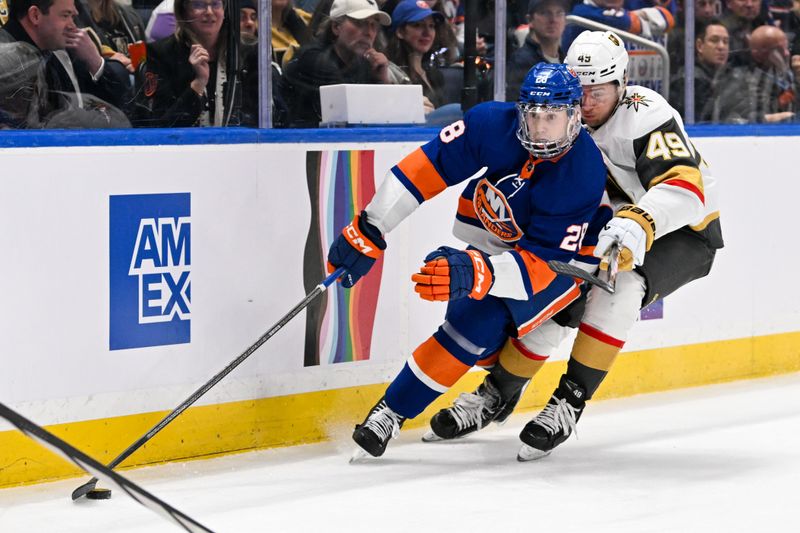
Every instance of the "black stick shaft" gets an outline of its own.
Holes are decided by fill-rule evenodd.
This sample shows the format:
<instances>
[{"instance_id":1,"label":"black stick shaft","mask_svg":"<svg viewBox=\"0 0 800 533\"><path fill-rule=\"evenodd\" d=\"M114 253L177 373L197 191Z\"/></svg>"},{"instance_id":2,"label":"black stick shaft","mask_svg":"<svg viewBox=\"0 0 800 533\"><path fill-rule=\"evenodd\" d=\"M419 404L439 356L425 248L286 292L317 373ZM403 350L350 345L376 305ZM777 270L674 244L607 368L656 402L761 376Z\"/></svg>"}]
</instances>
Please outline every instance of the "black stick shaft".
<instances>
[{"instance_id":1,"label":"black stick shaft","mask_svg":"<svg viewBox=\"0 0 800 533\"><path fill-rule=\"evenodd\" d=\"M345 273L345 268L339 268L320 283L299 303L241 354L211 379L199 388L188 398L147 432L110 462L107 467L112 469L117 466L152 438L226 376L243 362L268 340L273 336L312 301L321 294L334 282ZM95 488L98 481L96 477L73 491L71 499L76 500Z\"/></svg>"}]
</instances>

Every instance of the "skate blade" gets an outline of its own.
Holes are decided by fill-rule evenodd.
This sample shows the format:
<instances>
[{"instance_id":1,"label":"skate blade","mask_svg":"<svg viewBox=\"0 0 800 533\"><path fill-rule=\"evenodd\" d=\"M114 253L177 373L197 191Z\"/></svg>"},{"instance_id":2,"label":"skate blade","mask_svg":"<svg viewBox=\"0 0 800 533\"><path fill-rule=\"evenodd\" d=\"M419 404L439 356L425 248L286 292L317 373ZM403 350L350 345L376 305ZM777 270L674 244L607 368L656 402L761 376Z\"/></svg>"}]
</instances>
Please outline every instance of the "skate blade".
<instances>
[{"instance_id":1,"label":"skate blade","mask_svg":"<svg viewBox=\"0 0 800 533\"><path fill-rule=\"evenodd\" d=\"M517 460L520 462L526 462L541 459L549 455L552 450L546 452L532 447L526 444L523 444L520 449L517 456Z\"/></svg>"},{"instance_id":2,"label":"skate blade","mask_svg":"<svg viewBox=\"0 0 800 533\"><path fill-rule=\"evenodd\" d=\"M431 430L428 430L422 437L422 442L437 442L445 440L436 434Z\"/></svg>"},{"instance_id":3,"label":"skate blade","mask_svg":"<svg viewBox=\"0 0 800 533\"><path fill-rule=\"evenodd\" d=\"M367 458L372 457L366 451L359 447L356 447L351 456L349 460L349 464L355 464L361 462Z\"/></svg>"}]
</instances>

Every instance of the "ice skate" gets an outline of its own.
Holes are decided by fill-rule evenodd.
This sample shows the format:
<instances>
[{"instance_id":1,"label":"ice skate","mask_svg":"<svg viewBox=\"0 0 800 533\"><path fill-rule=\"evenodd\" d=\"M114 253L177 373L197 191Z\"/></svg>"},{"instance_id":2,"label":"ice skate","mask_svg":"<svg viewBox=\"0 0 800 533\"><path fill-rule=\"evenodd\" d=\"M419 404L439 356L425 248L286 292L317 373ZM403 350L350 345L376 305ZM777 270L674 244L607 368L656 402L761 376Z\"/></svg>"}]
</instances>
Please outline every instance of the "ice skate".
<instances>
[{"instance_id":1,"label":"ice skate","mask_svg":"<svg viewBox=\"0 0 800 533\"><path fill-rule=\"evenodd\" d=\"M453 406L439 411L430 421L431 428L423 437L422 441L429 442L459 438L480 430L494 420L498 414L505 405L491 375L487 375L484 381L474 393L462 393L454 402Z\"/></svg>"},{"instance_id":2,"label":"ice skate","mask_svg":"<svg viewBox=\"0 0 800 533\"><path fill-rule=\"evenodd\" d=\"M516 459L523 462L542 458L550 454L552 450L566 440L576 429L576 425L585 406L585 391L578 385L562 376L560 384L543 410L524 427L520 435L523 444Z\"/></svg>"},{"instance_id":3,"label":"ice skate","mask_svg":"<svg viewBox=\"0 0 800 533\"><path fill-rule=\"evenodd\" d=\"M385 451L389 439L397 437L405 419L387 406L386 401L382 398L372 409L362 424L356 426L352 437L358 447L349 462L353 463L367 456L380 457Z\"/></svg>"},{"instance_id":4,"label":"ice skate","mask_svg":"<svg viewBox=\"0 0 800 533\"><path fill-rule=\"evenodd\" d=\"M527 381L523 387L509 400L503 403L497 413L493 421L496 424L500 426L504 425L516 407L522 395L531 381Z\"/></svg>"}]
</instances>

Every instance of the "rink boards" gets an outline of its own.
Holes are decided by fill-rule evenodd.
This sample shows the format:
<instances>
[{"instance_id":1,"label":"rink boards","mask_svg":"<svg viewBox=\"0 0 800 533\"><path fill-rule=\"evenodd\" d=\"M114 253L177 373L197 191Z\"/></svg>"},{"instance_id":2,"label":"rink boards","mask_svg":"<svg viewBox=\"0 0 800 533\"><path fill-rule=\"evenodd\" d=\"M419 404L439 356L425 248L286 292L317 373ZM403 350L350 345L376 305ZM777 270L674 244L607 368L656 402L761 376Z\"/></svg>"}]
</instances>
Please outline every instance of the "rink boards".
<instances>
[{"instance_id":1,"label":"rink boards","mask_svg":"<svg viewBox=\"0 0 800 533\"><path fill-rule=\"evenodd\" d=\"M0 400L105 463L111 460L263 334L324 277L325 250L342 225L364 204L389 167L424 140L407 136L375 142L368 135L330 132L294 143L241 135L217 141L206 133L148 146L106 133L104 146L43 146L46 142L2 150L1 242L4 259ZM346 437L413 350L441 321L445 305L425 302L415 297L409 279L426 253L440 244L459 245L450 233L459 190L453 189L430 201L389 235L386 256L358 291L335 290L294 319L243 364L123 465L127 466ZM797 253L791 243L799 184L793 171L798 143L795 130L775 137L736 136L695 137L695 143L719 180L725 245L711 274L645 312L598 397L612 397L800 370L800 302L793 281ZM0 487L77 474L77 470L0 424ZM562 371L570 342L545 367L524 398L523 409L543 405ZM454 393L473 388L482 376L471 372L441 402L450 402ZM408 426L420 425L441 406L439 402Z\"/></svg>"}]
</instances>

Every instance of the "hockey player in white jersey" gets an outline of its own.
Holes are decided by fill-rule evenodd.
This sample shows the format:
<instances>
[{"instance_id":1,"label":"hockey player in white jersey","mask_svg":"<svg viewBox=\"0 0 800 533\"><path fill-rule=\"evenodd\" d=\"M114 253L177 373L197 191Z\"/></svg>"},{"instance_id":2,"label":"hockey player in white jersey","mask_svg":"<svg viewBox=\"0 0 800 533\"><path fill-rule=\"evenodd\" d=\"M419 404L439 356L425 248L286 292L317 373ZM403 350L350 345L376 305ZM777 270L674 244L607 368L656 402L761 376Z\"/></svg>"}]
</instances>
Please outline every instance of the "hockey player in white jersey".
<instances>
[{"instance_id":1,"label":"hockey player in white jersey","mask_svg":"<svg viewBox=\"0 0 800 533\"><path fill-rule=\"evenodd\" d=\"M544 457L571 435L586 405L612 366L638 316L640 309L709 273L717 250L723 246L714 177L686 134L680 115L657 93L641 86L626 86L628 58L622 39L613 32L585 31L571 45L565 61L580 77L584 92L581 106L584 122L601 151L608 169L608 189L615 215L601 232L593 254L607 261L613 244L620 250L615 294L609 294L593 286L585 300L577 302L529 335L508 342L499 355L498 363L475 393L459 396L454 405L435 414L426 440L457 438L508 416L524 386L566 336L571 326L580 328L569 358L567 370L545 408L523 428L520 437L523 443L517 459L524 461Z\"/></svg>"}]
</instances>

